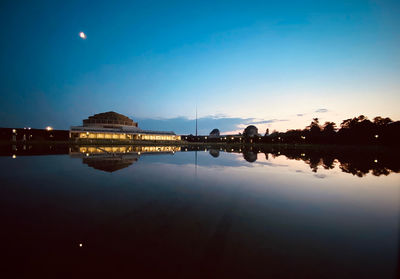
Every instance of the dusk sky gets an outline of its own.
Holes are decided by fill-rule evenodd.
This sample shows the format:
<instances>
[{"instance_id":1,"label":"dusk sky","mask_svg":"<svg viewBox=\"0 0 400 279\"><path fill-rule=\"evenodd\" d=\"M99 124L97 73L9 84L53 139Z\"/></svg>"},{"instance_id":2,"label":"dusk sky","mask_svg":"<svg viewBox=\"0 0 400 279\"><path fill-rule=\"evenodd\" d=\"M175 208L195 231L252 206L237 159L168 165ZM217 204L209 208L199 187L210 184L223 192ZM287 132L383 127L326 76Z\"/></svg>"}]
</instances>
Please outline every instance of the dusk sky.
<instances>
[{"instance_id":1,"label":"dusk sky","mask_svg":"<svg viewBox=\"0 0 400 279\"><path fill-rule=\"evenodd\" d=\"M178 133L193 133L196 104L198 109L200 133L209 133L214 127L224 132L242 131L246 125L255 124L262 133L268 128L283 131L290 128L303 128L315 117L340 124L341 120L363 114L371 118L378 115L400 120L400 1L215 1L206 1L1 1L0 6L0 127L30 127L41 128L50 125L57 129L67 129L72 125L80 125L82 120L93 114L108 111L115 111L131 117L144 129L173 130ZM78 35L83 31L88 37L84 40Z\"/></svg>"}]
</instances>

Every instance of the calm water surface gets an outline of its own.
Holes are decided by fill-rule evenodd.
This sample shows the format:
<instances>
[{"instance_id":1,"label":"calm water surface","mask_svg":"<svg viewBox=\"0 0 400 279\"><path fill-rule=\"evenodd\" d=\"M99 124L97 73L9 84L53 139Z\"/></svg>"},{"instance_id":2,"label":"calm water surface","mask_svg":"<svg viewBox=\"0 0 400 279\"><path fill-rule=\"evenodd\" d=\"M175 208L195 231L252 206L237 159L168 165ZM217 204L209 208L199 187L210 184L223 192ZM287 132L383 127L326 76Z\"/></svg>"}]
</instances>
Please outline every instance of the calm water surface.
<instances>
[{"instance_id":1,"label":"calm water surface","mask_svg":"<svg viewBox=\"0 0 400 279\"><path fill-rule=\"evenodd\" d=\"M4 269L10 276L2 278L19 278L39 275L43 278L105 277L110 278L157 277L164 278L393 278L398 277L399 245L400 174L384 167L374 169L362 168L354 170L354 165L335 159L304 159L308 154L301 153L297 158L290 155L250 152L243 154L236 150L227 153L222 150L186 151L173 148L156 149L126 150L84 147L69 151L65 154L40 156L0 156L0 198L2 227L1 231Z\"/></svg>"}]
</instances>

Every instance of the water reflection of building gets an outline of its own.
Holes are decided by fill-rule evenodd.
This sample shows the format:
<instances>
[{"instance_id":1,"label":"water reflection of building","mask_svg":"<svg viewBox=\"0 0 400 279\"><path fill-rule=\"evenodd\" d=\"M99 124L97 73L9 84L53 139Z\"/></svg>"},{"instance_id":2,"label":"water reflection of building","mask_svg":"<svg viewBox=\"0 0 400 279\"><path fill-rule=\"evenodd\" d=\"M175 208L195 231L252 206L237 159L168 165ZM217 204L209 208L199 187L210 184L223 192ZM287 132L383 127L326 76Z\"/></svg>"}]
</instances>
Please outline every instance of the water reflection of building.
<instances>
[{"instance_id":1,"label":"water reflection of building","mask_svg":"<svg viewBox=\"0 0 400 279\"><path fill-rule=\"evenodd\" d=\"M244 151L243 153L243 157L246 161L251 162L251 163L256 161L258 157L258 156L257 152L251 151Z\"/></svg>"},{"instance_id":2,"label":"water reflection of building","mask_svg":"<svg viewBox=\"0 0 400 279\"><path fill-rule=\"evenodd\" d=\"M161 154L173 154L178 151L180 151L180 147L172 146L106 146L102 147L98 146L81 146L77 147L72 147L69 153L72 158L81 158L83 163L98 170L109 172L113 172L127 167L139 160L140 156L144 155Z\"/></svg>"},{"instance_id":3,"label":"water reflection of building","mask_svg":"<svg viewBox=\"0 0 400 279\"><path fill-rule=\"evenodd\" d=\"M91 116L87 119L83 120L83 126L72 126L70 130L70 137L76 141L83 140L99 140L103 141L112 140L118 141L141 140L164 141L174 141L179 140L182 138L173 132L143 130L138 127L138 123L123 115L113 112L104 112L106 113L101 113Z\"/></svg>"},{"instance_id":4,"label":"water reflection of building","mask_svg":"<svg viewBox=\"0 0 400 279\"><path fill-rule=\"evenodd\" d=\"M121 156L99 157L92 157L84 158L82 159L82 163L86 164L91 167L95 169L100 170L107 172L113 172L127 167L131 165L138 160L138 156L137 155L133 155L133 159L131 155L126 156L124 155L119 155Z\"/></svg>"},{"instance_id":5,"label":"water reflection of building","mask_svg":"<svg viewBox=\"0 0 400 279\"><path fill-rule=\"evenodd\" d=\"M214 157L215 158L219 157L220 153L219 149L210 149L209 151L210 155Z\"/></svg>"}]
</instances>

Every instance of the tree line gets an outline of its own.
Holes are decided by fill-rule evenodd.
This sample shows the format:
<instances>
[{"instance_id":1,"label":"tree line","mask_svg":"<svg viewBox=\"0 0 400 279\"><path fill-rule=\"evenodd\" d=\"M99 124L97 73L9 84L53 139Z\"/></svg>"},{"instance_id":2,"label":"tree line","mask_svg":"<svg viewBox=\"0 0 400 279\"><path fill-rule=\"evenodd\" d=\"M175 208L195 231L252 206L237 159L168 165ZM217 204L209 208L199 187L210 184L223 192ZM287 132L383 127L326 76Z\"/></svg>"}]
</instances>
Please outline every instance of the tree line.
<instances>
[{"instance_id":1,"label":"tree line","mask_svg":"<svg viewBox=\"0 0 400 279\"><path fill-rule=\"evenodd\" d=\"M335 144L378 144L391 145L399 142L400 132L400 121L394 121L387 117L385 118L378 116L371 121L365 115L360 115L360 116L344 120L342 122L338 128L335 122L326 122L321 125L318 118L314 118L312 122L308 126L303 129L289 130L286 132L280 132L274 131L270 135L268 129L263 137L259 137L258 141L270 143L305 143L322 144L326 143ZM243 134L246 138L246 133Z\"/></svg>"}]
</instances>

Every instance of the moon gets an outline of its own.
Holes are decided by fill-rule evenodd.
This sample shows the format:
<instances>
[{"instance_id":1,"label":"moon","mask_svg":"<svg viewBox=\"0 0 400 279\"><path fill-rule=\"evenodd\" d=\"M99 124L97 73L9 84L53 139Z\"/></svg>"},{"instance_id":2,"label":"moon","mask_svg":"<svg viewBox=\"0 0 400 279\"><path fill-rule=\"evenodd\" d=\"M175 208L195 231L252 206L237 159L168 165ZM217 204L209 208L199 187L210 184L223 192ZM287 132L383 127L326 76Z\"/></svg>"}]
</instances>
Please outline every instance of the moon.
<instances>
[{"instance_id":1,"label":"moon","mask_svg":"<svg viewBox=\"0 0 400 279\"><path fill-rule=\"evenodd\" d=\"M80 38L85 39L87 38L86 34L84 32L80 32L79 34Z\"/></svg>"}]
</instances>

